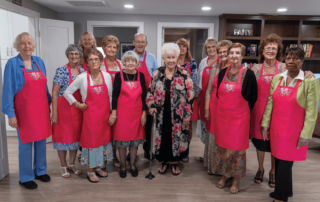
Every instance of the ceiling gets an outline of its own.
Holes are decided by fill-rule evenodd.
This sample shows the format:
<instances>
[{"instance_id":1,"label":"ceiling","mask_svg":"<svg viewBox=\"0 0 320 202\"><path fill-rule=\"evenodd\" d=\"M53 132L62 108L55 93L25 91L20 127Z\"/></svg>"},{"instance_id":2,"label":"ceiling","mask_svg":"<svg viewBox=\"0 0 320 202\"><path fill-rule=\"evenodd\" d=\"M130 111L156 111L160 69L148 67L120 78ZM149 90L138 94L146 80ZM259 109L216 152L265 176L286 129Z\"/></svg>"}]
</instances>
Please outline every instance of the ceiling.
<instances>
[{"instance_id":1,"label":"ceiling","mask_svg":"<svg viewBox=\"0 0 320 202\"><path fill-rule=\"evenodd\" d=\"M224 13L243 14L261 14L259 13L273 14L277 13L277 9L285 7L289 10L280 14L289 15L320 15L320 0L105 0L107 7L90 7L92 6L77 7L73 6L65 0L32 0L49 8L58 12L79 12L102 13L134 14L172 15L187 15L210 16L217 16ZM124 4L130 4L134 5L134 9L128 9L124 8ZM200 9L204 6L209 6L213 8L209 11L203 11ZM98 0L76 0L79 1L89 1L93 2ZM67 0L72 1L74 0Z\"/></svg>"}]
</instances>

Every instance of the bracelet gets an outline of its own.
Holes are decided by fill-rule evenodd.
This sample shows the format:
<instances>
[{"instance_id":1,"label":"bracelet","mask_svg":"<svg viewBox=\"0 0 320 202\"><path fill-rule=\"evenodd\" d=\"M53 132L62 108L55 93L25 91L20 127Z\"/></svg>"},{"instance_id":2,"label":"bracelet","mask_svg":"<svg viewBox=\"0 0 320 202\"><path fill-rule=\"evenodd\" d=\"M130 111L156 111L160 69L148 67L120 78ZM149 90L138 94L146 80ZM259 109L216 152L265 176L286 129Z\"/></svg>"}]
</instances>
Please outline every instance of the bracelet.
<instances>
[{"instance_id":1,"label":"bracelet","mask_svg":"<svg viewBox=\"0 0 320 202\"><path fill-rule=\"evenodd\" d=\"M77 107L79 103L78 101L75 107L77 108L79 107Z\"/></svg>"},{"instance_id":2,"label":"bracelet","mask_svg":"<svg viewBox=\"0 0 320 202\"><path fill-rule=\"evenodd\" d=\"M111 116L109 117L117 118L117 116Z\"/></svg>"}]
</instances>

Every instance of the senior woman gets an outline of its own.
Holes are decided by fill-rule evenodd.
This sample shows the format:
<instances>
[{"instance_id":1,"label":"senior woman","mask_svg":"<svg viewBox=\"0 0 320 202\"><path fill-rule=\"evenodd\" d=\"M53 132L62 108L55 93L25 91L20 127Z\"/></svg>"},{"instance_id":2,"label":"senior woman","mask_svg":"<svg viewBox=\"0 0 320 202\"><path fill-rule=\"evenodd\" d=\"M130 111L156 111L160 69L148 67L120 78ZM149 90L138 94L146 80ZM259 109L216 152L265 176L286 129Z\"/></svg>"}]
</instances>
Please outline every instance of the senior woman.
<instances>
[{"instance_id":1,"label":"senior woman","mask_svg":"<svg viewBox=\"0 0 320 202\"><path fill-rule=\"evenodd\" d=\"M70 174L67 169L77 175L81 175L83 173L76 168L75 164L76 155L79 148L82 123L82 111L74 106L70 106L68 102L63 95L68 86L76 79L76 77L84 71L81 67L78 66L79 62L82 57L82 50L79 46L74 44L70 44L66 49L65 53L69 61L67 67L61 67L57 68L55 76L53 80L52 99L52 112L51 121L53 122L52 129L52 135L53 147L58 151L58 155L60 160L60 171L63 178L69 178ZM72 95L78 100L81 100L81 95L79 90ZM69 164L67 167L66 155L69 150Z\"/></svg>"},{"instance_id":2,"label":"senior woman","mask_svg":"<svg viewBox=\"0 0 320 202\"><path fill-rule=\"evenodd\" d=\"M261 131L261 123L262 119L268 100L270 90L271 82L274 76L283 72L286 70L286 65L281 62L283 57L283 46L281 37L276 34L270 34L262 40L260 44L258 49L259 53L259 64L255 65L252 69L254 72L257 80L258 90L258 98L256 103L252 111L251 125L250 132L252 142L256 148L259 167L256 175L254 179L255 183L259 184L262 183L264 174L264 160L265 152L270 152L270 141L263 138ZM271 169L269 173L269 186L274 189L275 183L275 159L271 154ZM314 75L309 71L305 71L306 77L311 77Z\"/></svg>"},{"instance_id":3,"label":"senior woman","mask_svg":"<svg viewBox=\"0 0 320 202\"><path fill-rule=\"evenodd\" d=\"M94 36L91 32L83 32L79 40L79 41L78 45L82 48L83 52L83 56L80 61L80 63L83 67L83 68L86 72L88 69L86 62L85 63L84 58L85 52L93 48L93 49L97 49L97 48L96 40Z\"/></svg>"},{"instance_id":4,"label":"senior woman","mask_svg":"<svg viewBox=\"0 0 320 202\"><path fill-rule=\"evenodd\" d=\"M177 60L180 53L179 46L173 43L167 43L163 45L161 52L165 65L154 71L150 85L148 90L146 102L149 108L149 113L151 114L156 113L156 126L155 149L155 155L157 160L163 164L157 168L160 174L164 174L169 166L168 162L171 162L171 171L174 176L179 175L181 171L177 163L187 156L186 151L188 147L190 118L192 113L192 107L194 98L193 83L189 73L182 67L177 64Z\"/></svg>"},{"instance_id":5,"label":"senior woman","mask_svg":"<svg viewBox=\"0 0 320 202\"><path fill-rule=\"evenodd\" d=\"M120 156L121 165L119 173L121 178L126 178L126 152L128 147L130 151L130 166L131 174L134 178L138 176L138 171L135 165L135 161L139 144L143 144L145 141L144 125L146 124L146 112L147 108L145 100L146 98L146 88L144 74L136 70L136 67L140 62L138 55L134 51L129 51L124 54L121 62L125 65L126 69L116 74L113 87L111 123L113 126L113 144L118 148Z\"/></svg>"},{"instance_id":6,"label":"senior woman","mask_svg":"<svg viewBox=\"0 0 320 202\"><path fill-rule=\"evenodd\" d=\"M80 146L82 147L81 160L81 165L88 165L89 168L87 174L88 180L93 183L99 182L97 175L100 177L107 177L107 173L101 170L99 166L104 165L104 160L112 160L111 130L110 121L112 117L110 118L112 94L112 82L111 77L108 73L100 71L100 66L103 60L102 54L97 49L90 49L85 54L84 59L89 69L90 70L79 75L65 91L64 96L70 104L83 111L83 120L80 141ZM81 100L77 100L74 96L74 93L80 88Z\"/></svg>"},{"instance_id":7,"label":"senior woman","mask_svg":"<svg viewBox=\"0 0 320 202\"><path fill-rule=\"evenodd\" d=\"M213 170L214 149L215 145L215 134L216 108L218 99L216 95L218 74L221 69L224 69L230 66L230 64L227 52L229 47L232 45L232 42L228 40L221 40L216 46L216 50L218 53L219 60L221 61L220 64L217 64L212 67L209 80L207 84L202 83L202 87L206 89L205 96L204 111L204 115L200 115L205 117L206 122L202 121L201 124L201 132L205 139L204 162L204 166L207 167L207 173L210 175L216 174Z\"/></svg>"},{"instance_id":8,"label":"senior woman","mask_svg":"<svg viewBox=\"0 0 320 202\"><path fill-rule=\"evenodd\" d=\"M255 76L252 70L243 67L241 63L246 50L245 46L239 43L233 43L228 49L229 60L231 63L230 67L222 70L218 73L217 90L217 94L218 100L215 119L216 119L215 139L216 143L214 150L214 156L213 163L214 165L213 172L224 176L221 179L217 184L217 188L223 188L227 179L233 177L232 187L231 185L230 193L235 194L239 192L240 178L246 175L246 151L249 147L250 112L254 106L257 99L257 84Z\"/></svg>"},{"instance_id":9,"label":"senior woman","mask_svg":"<svg viewBox=\"0 0 320 202\"><path fill-rule=\"evenodd\" d=\"M319 81L315 78L304 79L304 74L301 70L304 60L304 51L299 47L293 47L287 49L285 53L285 62L287 70L280 74L275 76L272 81L267 105L263 117L262 124L262 134L265 139L268 139L268 130L270 127L271 154L275 157L276 171L275 191L270 194L270 197L275 198L275 202L284 201L288 201L288 197L292 196L292 167L294 161L305 161L307 156L308 140L312 138L314 128L317 117L317 110L319 98Z\"/></svg>"},{"instance_id":10,"label":"senior woman","mask_svg":"<svg viewBox=\"0 0 320 202\"><path fill-rule=\"evenodd\" d=\"M104 59L104 63L102 65L100 69L107 72L111 75L112 79L112 82L114 82L115 74L121 71L121 62L117 60L115 56L118 51L119 51L120 45L118 38L112 35L108 35L102 39L102 47L104 52L106 56Z\"/></svg>"},{"instance_id":11,"label":"senior woman","mask_svg":"<svg viewBox=\"0 0 320 202\"><path fill-rule=\"evenodd\" d=\"M43 182L49 182L51 178L47 175L46 152L46 140L51 134L50 111L49 106L51 102L51 97L48 90L45 65L42 59L32 55L37 43L29 33L25 32L17 36L14 43L14 47L20 54L13 58L9 59L5 67L4 76L2 102L2 112L8 116L10 126L17 129L19 148L19 175L20 179L19 184L28 189L36 189L37 185L33 179L37 179ZM31 153L34 147L34 154Z\"/></svg>"},{"instance_id":12,"label":"senior woman","mask_svg":"<svg viewBox=\"0 0 320 202\"><path fill-rule=\"evenodd\" d=\"M197 82L197 64L196 60L193 59L191 54L189 44L187 40L183 38L180 38L176 43L178 44L180 51L180 53L178 59L178 65L179 65L185 68L191 76L192 80L194 84L193 89L195 93L195 97L198 97L196 82ZM193 112L190 119L191 123L190 122L190 127L189 134L190 132L188 144L190 144L192 137L193 133L197 133L196 132L197 121L199 120L199 116L198 99L194 100L193 108ZM181 162L186 163L189 161L189 146L188 146L186 158L183 158Z\"/></svg>"}]
</instances>

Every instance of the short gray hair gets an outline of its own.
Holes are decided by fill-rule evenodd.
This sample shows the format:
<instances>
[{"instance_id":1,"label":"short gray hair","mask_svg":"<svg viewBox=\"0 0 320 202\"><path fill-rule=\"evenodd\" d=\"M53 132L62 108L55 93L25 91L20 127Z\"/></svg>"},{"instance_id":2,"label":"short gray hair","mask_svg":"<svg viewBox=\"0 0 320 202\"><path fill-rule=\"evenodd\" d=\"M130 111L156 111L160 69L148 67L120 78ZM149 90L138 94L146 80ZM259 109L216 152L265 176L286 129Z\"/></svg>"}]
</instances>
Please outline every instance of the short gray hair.
<instances>
[{"instance_id":1,"label":"short gray hair","mask_svg":"<svg viewBox=\"0 0 320 202\"><path fill-rule=\"evenodd\" d=\"M207 44L210 42L214 42L216 45L218 42L215 38L211 37L207 39L204 44L204 50L206 54L207 55L208 55L207 50Z\"/></svg>"},{"instance_id":2,"label":"short gray hair","mask_svg":"<svg viewBox=\"0 0 320 202\"><path fill-rule=\"evenodd\" d=\"M175 53L177 57L180 55L180 51L179 46L175 43L166 43L162 46L161 51L161 55L163 59L167 53L168 54Z\"/></svg>"},{"instance_id":3,"label":"short gray hair","mask_svg":"<svg viewBox=\"0 0 320 202\"><path fill-rule=\"evenodd\" d=\"M145 34L141 33L136 33L134 36L134 42L136 37L136 36L141 35L143 35L145 37L146 43L147 41L147 36Z\"/></svg>"},{"instance_id":4,"label":"short gray hair","mask_svg":"<svg viewBox=\"0 0 320 202\"><path fill-rule=\"evenodd\" d=\"M17 51L19 52L18 48L20 43L21 38L26 37L28 37L32 40L34 48L36 48L37 44L35 39L27 32L24 32L20 34L15 38L14 44L13 42L13 46L16 50Z\"/></svg>"},{"instance_id":5,"label":"short gray hair","mask_svg":"<svg viewBox=\"0 0 320 202\"><path fill-rule=\"evenodd\" d=\"M125 67L125 63L128 59L132 59L136 61L136 65L138 65L140 62L139 56L133 51L126 51L121 60L122 63Z\"/></svg>"},{"instance_id":6,"label":"short gray hair","mask_svg":"<svg viewBox=\"0 0 320 202\"><path fill-rule=\"evenodd\" d=\"M82 48L79 46L75 44L70 44L67 48L65 52L66 57L68 58L68 55L70 51L76 51L80 54L80 58L84 57L83 56Z\"/></svg>"}]
</instances>

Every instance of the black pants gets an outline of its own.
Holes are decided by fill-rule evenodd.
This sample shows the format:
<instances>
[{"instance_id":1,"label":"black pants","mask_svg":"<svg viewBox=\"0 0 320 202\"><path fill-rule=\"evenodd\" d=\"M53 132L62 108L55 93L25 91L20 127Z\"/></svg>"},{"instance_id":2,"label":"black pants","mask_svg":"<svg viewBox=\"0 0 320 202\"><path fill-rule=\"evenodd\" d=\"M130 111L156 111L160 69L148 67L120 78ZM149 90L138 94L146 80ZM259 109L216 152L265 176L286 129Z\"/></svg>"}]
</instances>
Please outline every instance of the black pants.
<instances>
[{"instance_id":1,"label":"black pants","mask_svg":"<svg viewBox=\"0 0 320 202\"><path fill-rule=\"evenodd\" d=\"M293 194L292 181L292 167L294 162L292 161L287 161L275 158L275 170L276 168L275 177L275 199L283 201L287 201L288 200L288 196Z\"/></svg>"},{"instance_id":2,"label":"black pants","mask_svg":"<svg viewBox=\"0 0 320 202\"><path fill-rule=\"evenodd\" d=\"M146 138L146 142L144 142L143 147L144 151L149 153L150 150L151 138L152 129L153 117L152 115L147 115L147 121L145 127Z\"/></svg>"}]
</instances>

